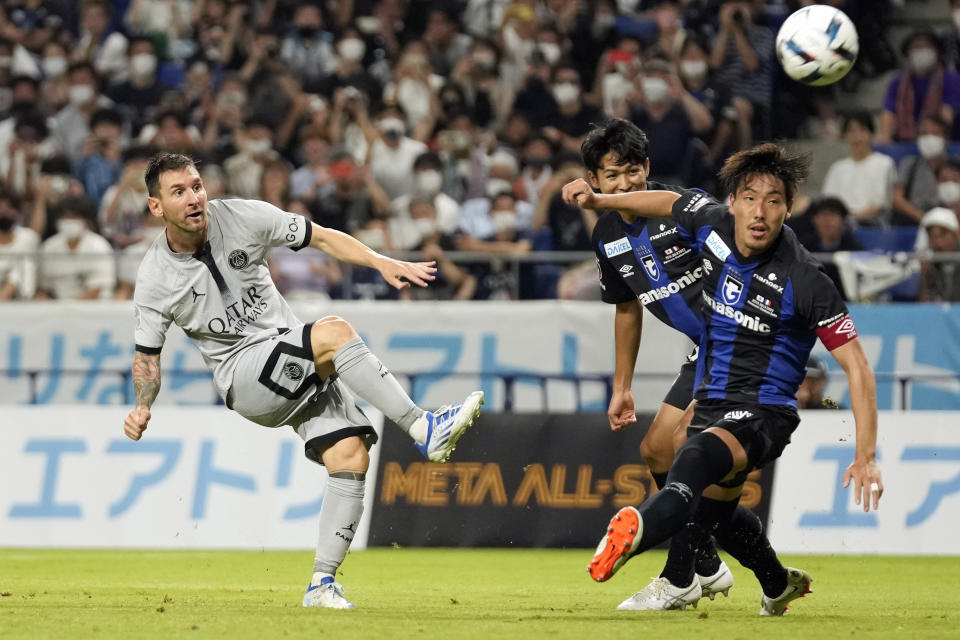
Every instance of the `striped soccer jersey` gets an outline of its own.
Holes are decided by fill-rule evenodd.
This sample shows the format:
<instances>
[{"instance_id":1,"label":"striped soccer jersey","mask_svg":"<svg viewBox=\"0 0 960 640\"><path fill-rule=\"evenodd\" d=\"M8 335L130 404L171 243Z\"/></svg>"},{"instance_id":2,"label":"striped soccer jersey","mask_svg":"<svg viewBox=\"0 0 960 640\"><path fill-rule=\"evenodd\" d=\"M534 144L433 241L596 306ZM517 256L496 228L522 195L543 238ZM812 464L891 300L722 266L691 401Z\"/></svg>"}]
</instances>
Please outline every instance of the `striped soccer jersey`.
<instances>
[{"instance_id":1,"label":"striped soccer jersey","mask_svg":"<svg viewBox=\"0 0 960 640\"><path fill-rule=\"evenodd\" d=\"M804 376L808 356L818 336L828 349L833 350L858 336L841 295L818 263L800 244L790 227L785 227L770 249L761 255L746 258L737 251L734 239L734 219L727 208L700 194L689 192L674 203L673 214L679 228L694 238L694 245L700 252L704 274L701 305L705 325L700 345L695 398L699 401L722 400L741 403L796 406L796 391Z\"/></svg>"}]
</instances>

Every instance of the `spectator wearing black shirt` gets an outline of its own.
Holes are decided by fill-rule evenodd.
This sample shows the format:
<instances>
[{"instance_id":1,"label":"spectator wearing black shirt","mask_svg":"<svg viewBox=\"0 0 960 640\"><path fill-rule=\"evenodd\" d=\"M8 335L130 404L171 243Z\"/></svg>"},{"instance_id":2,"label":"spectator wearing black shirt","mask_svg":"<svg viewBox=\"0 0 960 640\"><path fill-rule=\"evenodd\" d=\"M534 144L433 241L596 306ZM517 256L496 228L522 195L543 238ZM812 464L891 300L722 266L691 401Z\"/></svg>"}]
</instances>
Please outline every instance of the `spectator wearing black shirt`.
<instances>
[{"instance_id":1,"label":"spectator wearing black shirt","mask_svg":"<svg viewBox=\"0 0 960 640\"><path fill-rule=\"evenodd\" d=\"M543 128L542 132L556 147L578 152L584 138L593 126L606 118L605 114L599 109L584 103L579 72L572 65L560 64L554 71L552 77L552 95L558 114L552 119L550 125Z\"/></svg>"},{"instance_id":2,"label":"spectator wearing black shirt","mask_svg":"<svg viewBox=\"0 0 960 640\"><path fill-rule=\"evenodd\" d=\"M153 119L155 106L160 102L166 87L157 79L157 58L153 42L145 37L131 38L127 51L129 72L127 79L110 87L106 95L125 112L130 122L133 135L137 135L143 126Z\"/></svg>"},{"instance_id":3,"label":"spectator wearing black shirt","mask_svg":"<svg viewBox=\"0 0 960 640\"><path fill-rule=\"evenodd\" d=\"M809 221L809 227L804 229L805 225L798 229L798 238L807 250L813 253L831 253L839 251L858 251L863 249L848 223L849 211L842 201L834 197L825 197L812 203L802 218ZM836 265L828 263L824 265L824 270L834 283L845 299L849 299L844 289Z\"/></svg>"}]
</instances>

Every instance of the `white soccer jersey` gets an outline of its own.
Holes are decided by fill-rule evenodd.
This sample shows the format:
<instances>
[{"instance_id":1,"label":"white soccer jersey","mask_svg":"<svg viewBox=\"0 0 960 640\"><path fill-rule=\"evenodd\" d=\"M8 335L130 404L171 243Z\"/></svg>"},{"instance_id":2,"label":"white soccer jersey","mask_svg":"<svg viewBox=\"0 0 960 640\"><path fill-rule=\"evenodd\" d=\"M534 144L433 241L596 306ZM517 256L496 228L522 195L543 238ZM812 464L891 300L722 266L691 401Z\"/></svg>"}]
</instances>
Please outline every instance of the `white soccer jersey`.
<instances>
[{"instance_id":1,"label":"white soccer jersey","mask_svg":"<svg viewBox=\"0 0 960 640\"><path fill-rule=\"evenodd\" d=\"M287 246L296 250L308 245L311 238L311 223L301 216L283 211L265 202L249 200L228 199L210 201L207 206L209 225L206 245L194 253L178 253L170 250L165 234L161 234L148 250L139 267L134 295L136 321L135 336L137 350L146 353L159 353L171 322L179 326L199 349L208 367L212 370L218 391L225 399L233 376L232 356L244 348L278 334L276 330L301 324L273 284L266 264L270 247Z\"/></svg>"}]
</instances>

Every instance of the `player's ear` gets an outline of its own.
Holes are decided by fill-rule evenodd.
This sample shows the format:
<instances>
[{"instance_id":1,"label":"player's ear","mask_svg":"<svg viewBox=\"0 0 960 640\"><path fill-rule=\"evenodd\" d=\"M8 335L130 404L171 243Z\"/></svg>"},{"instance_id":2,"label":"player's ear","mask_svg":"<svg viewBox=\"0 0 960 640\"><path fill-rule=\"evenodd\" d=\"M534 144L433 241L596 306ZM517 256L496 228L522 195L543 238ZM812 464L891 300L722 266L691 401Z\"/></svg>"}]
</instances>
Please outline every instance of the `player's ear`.
<instances>
[{"instance_id":1,"label":"player's ear","mask_svg":"<svg viewBox=\"0 0 960 640\"><path fill-rule=\"evenodd\" d=\"M787 203L785 219L786 220L790 219L794 202L793 198L787 202Z\"/></svg>"},{"instance_id":2,"label":"player's ear","mask_svg":"<svg viewBox=\"0 0 960 640\"><path fill-rule=\"evenodd\" d=\"M587 170L587 178L590 185L592 187L595 189L599 189L600 187L596 174L591 170Z\"/></svg>"},{"instance_id":3,"label":"player's ear","mask_svg":"<svg viewBox=\"0 0 960 640\"><path fill-rule=\"evenodd\" d=\"M163 217L163 213L159 198L148 197L147 201L149 210L151 214L157 217Z\"/></svg>"},{"instance_id":4,"label":"player's ear","mask_svg":"<svg viewBox=\"0 0 960 640\"><path fill-rule=\"evenodd\" d=\"M647 157L644 163L644 172L646 176L650 176L650 159L651 158Z\"/></svg>"}]
</instances>

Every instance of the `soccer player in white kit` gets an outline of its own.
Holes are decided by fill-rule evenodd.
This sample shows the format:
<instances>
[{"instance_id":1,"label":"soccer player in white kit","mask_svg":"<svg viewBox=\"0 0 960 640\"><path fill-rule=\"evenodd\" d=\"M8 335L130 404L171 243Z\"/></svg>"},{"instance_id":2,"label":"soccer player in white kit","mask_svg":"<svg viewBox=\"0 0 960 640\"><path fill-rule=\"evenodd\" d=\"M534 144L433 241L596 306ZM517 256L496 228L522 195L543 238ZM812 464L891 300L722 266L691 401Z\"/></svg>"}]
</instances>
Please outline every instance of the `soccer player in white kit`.
<instances>
[{"instance_id":1,"label":"soccer player in white kit","mask_svg":"<svg viewBox=\"0 0 960 640\"><path fill-rule=\"evenodd\" d=\"M271 428L290 424L305 442L305 456L327 468L329 479L321 510L313 577L301 604L306 607L353 608L334 577L346 554L362 512L365 475L369 465L368 451L378 436L356 403L355 394L376 408L411 435L419 450L432 462L446 462L461 435L479 415L484 393L473 391L461 405L448 406L432 413L417 407L381 362L372 354L349 323L334 315L305 325L296 318L270 278L266 260L270 247L315 248L343 261L377 269L389 284L399 289L412 285L427 286L436 270L432 262L410 263L380 255L349 235L323 227L264 202L234 199L208 201L193 159L180 154L160 153L152 158L145 173L150 213L165 220L166 229L147 251L139 267L134 295L136 348L132 369L136 405L124 421L124 433L139 441L151 417L150 407L160 391L160 354L170 323L178 325L199 349L227 406L255 423Z\"/></svg>"}]
</instances>

